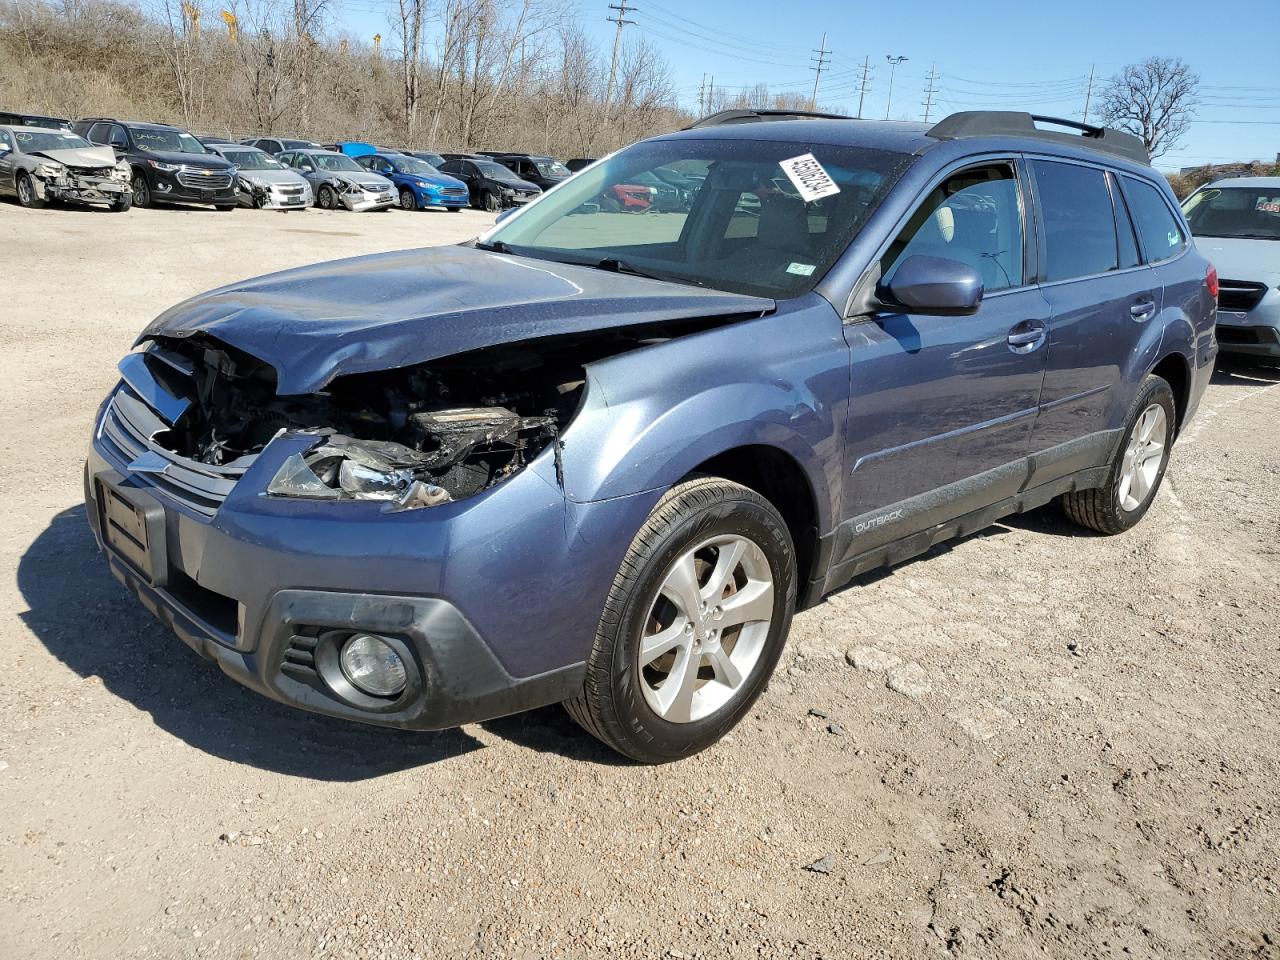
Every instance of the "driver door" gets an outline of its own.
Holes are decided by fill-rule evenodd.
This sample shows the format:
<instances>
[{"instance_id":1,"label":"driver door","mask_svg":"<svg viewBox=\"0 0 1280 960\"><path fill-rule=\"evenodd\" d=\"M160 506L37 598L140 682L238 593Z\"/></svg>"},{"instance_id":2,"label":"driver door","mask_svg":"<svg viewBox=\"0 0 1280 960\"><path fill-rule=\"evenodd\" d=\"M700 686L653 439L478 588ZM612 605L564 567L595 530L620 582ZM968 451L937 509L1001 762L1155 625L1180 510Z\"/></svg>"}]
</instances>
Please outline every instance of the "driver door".
<instances>
[{"instance_id":1,"label":"driver door","mask_svg":"<svg viewBox=\"0 0 1280 960\"><path fill-rule=\"evenodd\" d=\"M973 267L984 281L984 297L976 313L968 316L927 316L891 307L845 325L851 355L851 392L847 439L846 525L851 535L841 541L846 549L836 562L1015 494L1025 478L1025 463L1045 373L1049 307L1034 281L1034 238L1025 178L1013 158L966 167L947 175L926 194L881 258L883 291L905 259L918 255L957 261Z\"/></svg>"}]
</instances>

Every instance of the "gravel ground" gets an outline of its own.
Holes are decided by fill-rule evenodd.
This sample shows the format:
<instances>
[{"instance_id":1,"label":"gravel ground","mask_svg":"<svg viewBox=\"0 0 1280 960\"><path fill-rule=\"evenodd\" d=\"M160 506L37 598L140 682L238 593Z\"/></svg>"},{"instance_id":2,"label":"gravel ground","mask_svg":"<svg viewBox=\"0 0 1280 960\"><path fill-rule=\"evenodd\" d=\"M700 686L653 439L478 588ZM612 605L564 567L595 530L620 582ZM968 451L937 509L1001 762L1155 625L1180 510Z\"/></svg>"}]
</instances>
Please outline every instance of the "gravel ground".
<instances>
[{"instance_id":1,"label":"gravel ground","mask_svg":"<svg viewBox=\"0 0 1280 960\"><path fill-rule=\"evenodd\" d=\"M81 460L95 407L114 380L114 364L150 317L180 298L249 275L337 256L465 239L491 220L484 215L134 211L125 215L20 208L0 205L7 243L0 269L0 452L3 456L0 611L0 957L259 957L741 957L1280 957L1280 720L1280 600L1280 373L1258 365L1223 364L1144 524L1116 539L1081 534L1050 508L1015 519L848 589L798 618L777 679L737 732L698 758L656 770L621 764L554 708L434 735L391 733L294 712L242 690L168 634L112 580L93 547L80 502Z\"/></svg>"}]
</instances>

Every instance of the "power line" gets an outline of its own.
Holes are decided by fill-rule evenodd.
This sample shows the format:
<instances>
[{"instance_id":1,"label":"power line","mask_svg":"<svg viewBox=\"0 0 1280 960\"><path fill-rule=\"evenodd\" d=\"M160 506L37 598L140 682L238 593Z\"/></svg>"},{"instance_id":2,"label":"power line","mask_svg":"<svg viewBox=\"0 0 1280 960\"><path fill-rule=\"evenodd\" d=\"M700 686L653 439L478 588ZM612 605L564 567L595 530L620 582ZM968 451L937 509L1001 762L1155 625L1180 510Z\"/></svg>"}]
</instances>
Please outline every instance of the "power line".
<instances>
[{"instance_id":1,"label":"power line","mask_svg":"<svg viewBox=\"0 0 1280 960\"><path fill-rule=\"evenodd\" d=\"M812 68L815 72L813 88L810 104L810 110L817 110L817 99L820 81L824 69L829 62L829 53L825 46L828 33L823 32L820 48L812 52L817 54L817 58L811 58L815 64Z\"/></svg>"}]
</instances>

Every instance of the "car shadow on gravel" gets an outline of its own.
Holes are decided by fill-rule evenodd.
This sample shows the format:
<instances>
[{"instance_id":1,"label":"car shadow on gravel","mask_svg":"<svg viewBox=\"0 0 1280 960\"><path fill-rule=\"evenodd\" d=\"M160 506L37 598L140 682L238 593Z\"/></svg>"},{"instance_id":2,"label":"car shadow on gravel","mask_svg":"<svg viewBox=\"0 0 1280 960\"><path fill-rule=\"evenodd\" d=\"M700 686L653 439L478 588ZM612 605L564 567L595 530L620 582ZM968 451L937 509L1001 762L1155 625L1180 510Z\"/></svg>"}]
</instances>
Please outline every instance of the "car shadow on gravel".
<instances>
[{"instance_id":1,"label":"car shadow on gravel","mask_svg":"<svg viewBox=\"0 0 1280 960\"><path fill-rule=\"evenodd\" d=\"M1274 363L1261 362L1244 356L1219 354L1211 382L1215 385L1227 385L1265 387L1280 383L1280 362Z\"/></svg>"},{"instance_id":2,"label":"car shadow on gravel","mask_svg":"<svg viewBox=\"0 0 1280 960\"><path fill-rule=\"evenodd\" d=\"M284 706L239 686L211 663L198 656L157 621L111 576L93 541L83 505L60 512L24 553L18 565L17 584L28 608L20 617L50 652L81 677L99 677L106 690L150 715L158 727L213 756L274 772L326 781L358 781L459 756L483 745L459 729L430 734L377 728L315 715Z\"/></svg>"},{"instance_id":3,"label":"car shadow on gravel","mask_svg":"<svg viewBox=\"0 0 1280 960\"><path fill-rule=\"evenodd\" d=\"M552 753L577 762L586 762L609 766L634 766L638 764L612 750L587 733L572 720L559 704L485 722L481 726L491 734L525 748L542 753Z\"/></svg>"}]
</instances>

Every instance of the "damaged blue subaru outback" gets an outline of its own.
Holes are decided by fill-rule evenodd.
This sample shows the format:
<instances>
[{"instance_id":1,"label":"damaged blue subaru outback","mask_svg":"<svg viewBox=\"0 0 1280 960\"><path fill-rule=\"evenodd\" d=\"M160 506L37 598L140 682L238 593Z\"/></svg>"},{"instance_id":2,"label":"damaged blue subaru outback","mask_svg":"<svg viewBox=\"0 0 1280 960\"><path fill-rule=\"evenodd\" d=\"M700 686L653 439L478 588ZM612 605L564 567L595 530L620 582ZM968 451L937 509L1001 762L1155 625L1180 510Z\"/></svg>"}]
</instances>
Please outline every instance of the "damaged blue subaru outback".
<instances>
[{"instance_id":1,"label":"damaged blue subaru outback","mask_svg":"<svg viewBox=\"0 0 1280 960\"><path fill-rule=\"evenodd\" d=\"M1014 113L960 113L931 126L737 110L631 146L591 166L468 244L374 255L298 268L217 289L170 308L143 331L97 417L84 479L90 521L113 573L184 642L238 682L285 704L336 717L407 729L440 729L560 702L586 730L631 759L658 763L686 757L710 745L737 724L770 680L795 614L863 574L1056 499L1075 523L1111 535L1143 518L1213 369L1216 273L1195 248L1177 204L1138 140L1121 132ZM688 202L622 208L608 199L651 181L680 184Z\"/></svg>"}]
</instances>

